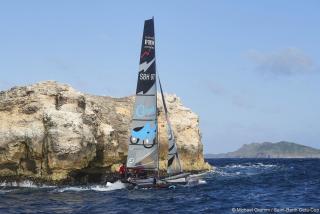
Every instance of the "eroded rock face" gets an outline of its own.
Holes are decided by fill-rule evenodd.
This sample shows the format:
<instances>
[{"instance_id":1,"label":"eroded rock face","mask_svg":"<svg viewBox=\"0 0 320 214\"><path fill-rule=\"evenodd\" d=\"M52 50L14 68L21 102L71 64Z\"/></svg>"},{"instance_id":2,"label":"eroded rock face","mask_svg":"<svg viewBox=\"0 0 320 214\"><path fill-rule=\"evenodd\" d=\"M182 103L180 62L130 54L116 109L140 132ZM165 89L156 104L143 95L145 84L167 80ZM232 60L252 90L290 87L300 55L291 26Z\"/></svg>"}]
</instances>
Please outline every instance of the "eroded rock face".
<instances>
[{"instance_id":1,"label":"eroded rock face","mask_svg":"<svg viewBox=\"0 0 320 214\"><path fill-rule=\"evenodd\" d=\"M51 81L47 81L25 87L16 87L0 93L0 179L31 178L44 181L55 182L79 180L84 182L101 180L105 175L114 171L123 160L125 162L128 145L129 128L134 97L116 98L87 95L79 92L67 85ZM167 99L170 116L175 133L182 163L185 170L201 170L208 169L209 165L204 162L199 127L199 117L189 109L183 106L177 96L168 94ZM159 131L161 143L161 161L160 165L164 170L166 167L167 144L163 110L160 106Z\"/></svg>"}]
</instances>

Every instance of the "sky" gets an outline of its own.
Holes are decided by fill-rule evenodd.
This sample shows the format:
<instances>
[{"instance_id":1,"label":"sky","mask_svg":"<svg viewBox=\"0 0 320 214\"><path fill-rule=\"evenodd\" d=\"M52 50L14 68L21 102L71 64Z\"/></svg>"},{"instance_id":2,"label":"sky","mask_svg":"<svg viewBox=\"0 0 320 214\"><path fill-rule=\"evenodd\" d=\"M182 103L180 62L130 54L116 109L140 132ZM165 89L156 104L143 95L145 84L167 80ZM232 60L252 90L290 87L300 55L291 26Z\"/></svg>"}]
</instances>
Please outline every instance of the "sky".
<instances>
[{"instance_id":1,"label":"sky","mask_svg":"<svg viewBox=\"0 0 320 214\"><path fill-rule=\"evenodd\" d=\"M16 85L26 85L46 80L54 80L69 84L82 92L100 95L127 96L135 93L142 33L144 20L154 16L155 21L157 68L162 80L165 92L178 94L184 104L200 116L200 124L205 153L219 153L233 151L245 144L256 142L277 142L283 140L299 143L320 149L320 49L319 45L320 31L320 2L315 0L303 1L288 0L236 1L191 0L187 1L103 1L59 0L51 1L31 0L25 1L11 0L0 2L0 90L6 90Z\"/></svg>"}]
</instances>

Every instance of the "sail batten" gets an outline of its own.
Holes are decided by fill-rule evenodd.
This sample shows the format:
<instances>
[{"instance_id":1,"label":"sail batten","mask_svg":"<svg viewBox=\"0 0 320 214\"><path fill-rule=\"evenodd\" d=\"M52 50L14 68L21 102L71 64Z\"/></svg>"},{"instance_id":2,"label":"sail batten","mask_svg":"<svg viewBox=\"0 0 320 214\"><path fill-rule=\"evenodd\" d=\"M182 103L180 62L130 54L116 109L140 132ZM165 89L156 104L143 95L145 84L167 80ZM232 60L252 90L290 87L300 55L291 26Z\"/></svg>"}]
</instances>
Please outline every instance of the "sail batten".
<instances>
[{"instance_id":1,"label":"sail batten","mask_svg":"<svg viewBox=\"0 0 320 214\"><path fill-rule=\"evenodd\" d=\"M142 41L138 78L136 92L136 97L133 112L130 130L129 146L128 150L127 165L128 168L141 168L145 170L158 170L158 147L157 104L157 99L156 95L157 91L156 78L155 42L154 33L154 19L145 20Z\"/></svg>"}]
</instances>

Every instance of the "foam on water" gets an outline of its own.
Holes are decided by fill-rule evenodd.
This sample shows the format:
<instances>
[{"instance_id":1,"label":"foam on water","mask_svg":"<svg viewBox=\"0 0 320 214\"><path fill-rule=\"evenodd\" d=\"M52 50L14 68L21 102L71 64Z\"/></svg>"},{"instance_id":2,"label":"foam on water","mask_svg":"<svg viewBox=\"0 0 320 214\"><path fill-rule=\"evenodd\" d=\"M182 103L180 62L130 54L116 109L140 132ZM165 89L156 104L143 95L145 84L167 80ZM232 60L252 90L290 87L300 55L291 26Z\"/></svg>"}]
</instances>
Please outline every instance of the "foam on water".
<instances>
[{"instance_id":1,"label":"foam on water","mask_svg":"<svg viewBox=\"0 0 320 214\"><path fill-rule=\"evenodd\" d=\"M103 186L101 185L93 186L92 185L91 190L98 191L110 191L115 190L122 189L126 188L126 185L120 181L117 181L114 183L107 182L107 184Z\"/></svg>"},{"instance_id":2,"label":"foam on water","mask_svg":"<svg viewBox=\"0 0 320 214\"><path fill-rule=\"evenodd\" d=\"M199 184L203 185L201 184L207 184L207 181L205 180L200 179L199 182Z\"/></svg>"},{"instance_id":3,"label":"foam on water","mask_svg":"<svg viewBox=\"0 0 320 214\"><path fill-rule=\"evenodd\" d=\"M217 174L221 176L227 177L231 177L236 176L240 174L240 172L228 172L224 171L221 169L216 169L215 174Z\"/></svg>"},{"instance_id":4,"label":"foam on water","mask_svg":"<svg viewBox=\"0 0 320 214\"><path fill-rule=\"evenodd\" d=\"M53 192L62 192L60 193L65 192L71 191L75 192L84 191L88 191L89 189L85 187L75 187L69 186L71 187L66 187L55 189L54 188Z\"/></svg>"},{"instance_id":5,"label":"foam on water","mask_svg":"<svg viewBox=\"0 0 320 214\"><path fill-rule=\"evenodd\" d=\"M221 176L232 177L237 177L242 175L247 176L256 175L262 173L267 172L271 170L275 169L279 166L272 164L264 164L259 162L257 163L246 162L248 163L232 164L230 164L216 168L215 173Z\"/></svg>"},{"instance_id":6,"label":"foam on water","mask_svg":"<svg viewBox=\"0 0 320 214\"><path fill-rule=\"evenodd\" d=\"M270 164L256 163L246 163L242 164L235 164L227 165L223 167L219 167L222 168L238 168L242 169L249 168L267 168L276 167L277 165Z\"/></svg>"},{"instance_id":7,"label":"foam on water","mask_svg":"<svg viewBox=\"0 0 320 214\"><path fill-rule=\"evenodd\" d=\"M20 182L15 181L9 182L5 181L1 183L0 184L1 187L14 187L31 188L53 188L56 186L50 186L43 184L39 185L34 183L33 181L26 180L24 181L18 181Z\"/></svg>"},{"instance_id":8,"label":"foam on water","mask_svg":"<svg viewBox=\"0 0 320 214\"><path fill-rule=\"evenodd\" d=\"M191 187L200 185L207 184L207 182L203 179L191 179L187 182L186 187Z\"/></svg>"},{"instance_id":9,"label":"foam on water","mask_svg":"<svg viewBox=\"0 0 320 214\"><path fill-rule=\"evenodd\" d=\"M116 181L115 183L107 182L106 185L101 185L83 186L72 186L55 189L54 192L66 192L71 191L75 192L86 191L97 191L101 192L117 190L126 188L126 185L120 181Z\"/></svg>"},{"instance_id":10,"label":"foam on water","mask_svg":"<svg viewBox=\"0 0 320 214\"><path fill-rule=\"evenodd\" d=\"M5 190L1 189L0 192L0 194L3 194L14 191L15 190Z\"/></svg>"}]
</instances>

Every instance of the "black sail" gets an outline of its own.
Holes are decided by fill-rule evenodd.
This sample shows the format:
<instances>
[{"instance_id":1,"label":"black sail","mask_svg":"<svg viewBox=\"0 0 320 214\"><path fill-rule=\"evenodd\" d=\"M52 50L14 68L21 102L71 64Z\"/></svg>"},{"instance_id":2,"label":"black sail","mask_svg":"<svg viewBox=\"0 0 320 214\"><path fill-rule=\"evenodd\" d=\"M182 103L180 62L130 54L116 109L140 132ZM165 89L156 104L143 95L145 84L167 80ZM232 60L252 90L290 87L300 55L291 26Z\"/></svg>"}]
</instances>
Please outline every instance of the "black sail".
<instances>
[{"instance_id":1,"label":"black sail","mask_svg":"<svg viewBox=\"0 0 320 214\"><path fill-rule=\"evenodd\" d=\"M137 87L136 94L146 94L152 87L156 85L156 73L155 52L155 47L154 26L154 21L155 20L151 19L150 20L146 20L144 24L144 30L143 34L141 50L140 57L140 67L139 71Z\"/></svg>"},{"instance_id":2,"label":"black sail","mask_svg":"<svg viewBox=\"0 0 320 214\"><path fill-rule=\"evenodd\" d=\"M146 170L158 170L158 144L157 137L158 133L157 120L157 99L156 95L157 91L156 80L155 44L154 30L154 19L145 20L140 57L140 62L136 92L136 96L132 118L127 161L127 168L140 168Z\"/></svg>"}]
</instances>

